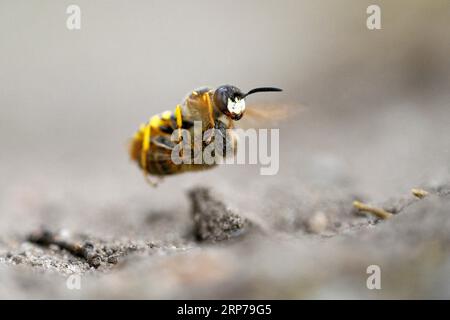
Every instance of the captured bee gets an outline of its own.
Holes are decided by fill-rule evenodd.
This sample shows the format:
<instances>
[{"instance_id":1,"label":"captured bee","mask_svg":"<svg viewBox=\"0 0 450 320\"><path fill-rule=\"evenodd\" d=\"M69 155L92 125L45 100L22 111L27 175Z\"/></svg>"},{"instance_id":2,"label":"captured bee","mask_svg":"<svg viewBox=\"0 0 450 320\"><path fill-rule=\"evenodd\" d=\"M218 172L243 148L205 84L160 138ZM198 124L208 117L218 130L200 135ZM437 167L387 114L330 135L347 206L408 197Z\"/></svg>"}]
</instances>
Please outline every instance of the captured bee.
<instances>
[{"instance_id":1,"label":"captured bee","mask_svg":"<svg viewBox=\"0 0 450 320\"><path fill-rule=\"evenodd\" d=\"M129 151L131 159L137 162L147 180L155 186L154 182L149 180L148 175L160 177L190 171L207 169L215 165L201 163L203 164L185 163L177 164L173 162L171 156L177 142L172 139L174 133L178 135L178 141L183 140L181 130L194 131L194 123L201 122L202 135L210 129L216 130L235 147L234 137L228 133L234 126L234 122L242 118L246 110L245 98L253 93L283 91L279 88L269 87L256 88L245 93L235 86L229 85L224 85L214 89L204 88L195 90L186 97L182 104L177 105L174 111L167 111L151 117L149 121L141 126L132 139Z\"/></svg>"}]
</instances>

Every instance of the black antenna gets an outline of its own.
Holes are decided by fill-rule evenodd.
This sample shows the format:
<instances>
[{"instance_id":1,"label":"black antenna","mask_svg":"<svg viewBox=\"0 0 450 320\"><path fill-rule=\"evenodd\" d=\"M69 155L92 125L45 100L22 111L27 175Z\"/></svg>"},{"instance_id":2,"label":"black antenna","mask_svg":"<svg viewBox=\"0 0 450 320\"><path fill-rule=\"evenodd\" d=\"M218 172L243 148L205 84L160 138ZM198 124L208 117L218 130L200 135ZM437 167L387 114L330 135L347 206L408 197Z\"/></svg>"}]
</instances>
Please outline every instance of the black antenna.
<instances>
[{"instance_id":1,"label":"black antenna","mask_svg":"<svg viewBox=\"0 0 450 320\"><path fill-rule=\"evenodd\" d=\"M260 92L278 92L282 91L282 89L274 87L261 87L259 88L255 88L251 90L247 93L244 96L244 98L249 95Z\"/></svg>"}]
</instances>

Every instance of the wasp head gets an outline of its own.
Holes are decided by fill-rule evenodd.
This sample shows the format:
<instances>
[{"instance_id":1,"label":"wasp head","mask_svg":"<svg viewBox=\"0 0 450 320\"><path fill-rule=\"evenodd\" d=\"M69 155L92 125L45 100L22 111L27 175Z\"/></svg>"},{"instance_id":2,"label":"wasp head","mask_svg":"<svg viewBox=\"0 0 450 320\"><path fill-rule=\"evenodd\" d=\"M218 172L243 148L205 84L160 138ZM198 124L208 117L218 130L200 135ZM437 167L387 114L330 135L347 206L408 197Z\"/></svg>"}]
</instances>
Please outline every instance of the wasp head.
<instances>
[{"instance_id":1,"label":"wasp head","mask_svg":"<svg viewBox=\"0 0 450 320\"><path fill-rule=\"evenodd\" d=\"M216 89L213 99L215 104L220 111L228 117L234 120L239 120L243 115L245 111L245 102L244 98L245 94L238 88L230 85L225 85Z\"/></svg>"},{"instance_id":2,"label":"wasp head","mask_svg":"<svg viewBox=\"0 0 450 320\"><path fill-rule=\"evenodd\" d=\"M269 87L255 88L244 94L239 88L231 85L224 85L216 89L213 97L214 103L219 110L228 117L233 120L237 120L241 119L245 111L245 97L249 95L257 92L278 91L282 91L281 89Z\"/></svg>"}]
</instances>

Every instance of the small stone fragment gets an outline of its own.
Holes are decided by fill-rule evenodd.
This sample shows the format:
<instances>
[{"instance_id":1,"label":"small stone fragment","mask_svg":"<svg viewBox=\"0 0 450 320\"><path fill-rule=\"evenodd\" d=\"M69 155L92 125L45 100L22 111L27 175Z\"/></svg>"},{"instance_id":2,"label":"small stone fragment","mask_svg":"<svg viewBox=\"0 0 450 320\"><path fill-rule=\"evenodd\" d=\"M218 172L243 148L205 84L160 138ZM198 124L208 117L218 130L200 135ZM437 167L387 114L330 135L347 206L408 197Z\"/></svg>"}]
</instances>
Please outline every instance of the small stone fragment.
<instances>
[{"instance_id":1,"label":"small stone fragment","mask_svg":"<svg viewBox=\"0 0 450 320\"><path fill-rule=\"evenodd\" d=\"M422 199L429 195L429 192L426 191L422 189L416 188L412 188L414 189L411 189L412 194L416 197L420 199Z\"/></svg>"},{"instance_id":2,"label":"small stone fragment","mask_svg":"<svg viewBox=\"0 0 450 320\"><path fill-rule=\"evenodd\" d=\"M310 232L319 234L326 230L326 229L328 225L328 219L326 215L322 212L320 211L315 213L312 217L310 217L307 223L307 227Z\"/></svg>"},{"instance_id":3,"label":"small stone fragment","mask_svg":"<svg viewBox=\"0 0 450 320\"><path fill-rule=\"evenodd\" d=\"M211 195L209 190L205 188L195 188L189 192L192 205L192 214L195 226L195 234L197 238L202 241L220 241L225 240L242 235L246 232L251 223L248 220L232 212L224 204L224 203L213 197Z\"/></svg>"}]
</instances>

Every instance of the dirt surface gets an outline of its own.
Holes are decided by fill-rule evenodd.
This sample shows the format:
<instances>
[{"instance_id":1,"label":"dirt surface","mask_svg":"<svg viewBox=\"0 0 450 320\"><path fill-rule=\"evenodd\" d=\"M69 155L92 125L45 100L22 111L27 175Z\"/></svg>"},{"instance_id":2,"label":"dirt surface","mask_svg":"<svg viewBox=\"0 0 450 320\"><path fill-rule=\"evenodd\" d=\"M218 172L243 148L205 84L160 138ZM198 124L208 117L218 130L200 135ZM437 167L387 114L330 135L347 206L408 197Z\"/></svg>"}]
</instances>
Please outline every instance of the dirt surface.
<instances>
[{"instance_id":1,"label":"dirt surface","mask_svg":"<svg viewBox=\"0 0 450 320\"><path fill-rule=\"evenodd\" d=\"M25 237L2 241L2 269L3 297L44 298L234 298L390 298L400 297L415 298L447 298L449 283L444 280L450 267L448 250L450 221L448 211L450 188L441 186L422 199L409 195L394 198L379 205L395 214L390 219L384 220L359 214L349 205L347 210L339 207L339 203L330 203L328 209L309 208L315 214L307 219L296 218L286 233L286 226L271 226L270 231L260 226L241 230L245 220L233 213L204 189L195 189L190 192L194 222L179 239L168 241L152 241L126 237L120 240L98 239L89 235L71 234L63 230L53 234L48 231L39 231ZM383 289L375 292L366 288L366 268L374 263L383 269ZM70 287L71 275L80 275L80 290ZM167 219L156 214L148 217L148 223L157 223L157 219ZM201 209L195 204L202 198Z\"/></svg>"},{"instance_id":2,"label":"dirt surface","mask_svg":"<svg viewBox=\"0 0 450 320\"><path fill-rule=\"evenodd\" d=\"M349 1L345 7L334 1L251 1L242 3L233 15L210 15L223 10L220 3L201 2L198 7L187 4L137 2L133 6L120 2L80 2L84 18L81 31L69 32L65 27L65 4L51 0L35 5L25 1L4 1L0 6L0 178L0 298L315 298L450 298L450 126L449 1L410 1L382 2L383 30L368 31L365 24L367 1ZM247 103L295 106L296 115L267 127L280 129L279 173L272 176L260 176L260 165L224 165L214 169L167 178L156 188L149 187L127 155L127 140L148 116L174 107L186 92L202 85L231 83L246 89L269 84L284 88L283 93L259 95ZM375 264L381 268L381 290L367 289L367 267ZM354 200L393 214L386 220L354 208ZM245 40L236 47L223 45L223 33ZM421 199L411 193L412 188L420 188L430 193ZM205 39L214 43L205 50Z\"/></svg>"}]
</instances>

